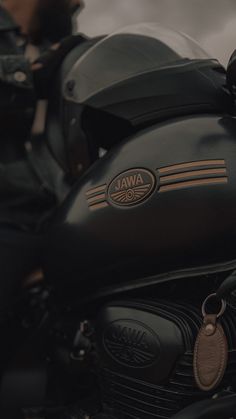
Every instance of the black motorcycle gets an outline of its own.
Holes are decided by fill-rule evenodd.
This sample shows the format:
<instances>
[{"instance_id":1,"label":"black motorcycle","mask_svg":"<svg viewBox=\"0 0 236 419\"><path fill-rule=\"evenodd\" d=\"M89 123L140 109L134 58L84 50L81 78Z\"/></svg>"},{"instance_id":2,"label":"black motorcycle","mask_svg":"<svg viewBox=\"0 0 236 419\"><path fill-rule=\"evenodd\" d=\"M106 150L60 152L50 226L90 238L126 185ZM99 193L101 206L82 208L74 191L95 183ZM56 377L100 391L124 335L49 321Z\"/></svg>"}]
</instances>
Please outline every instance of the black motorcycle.
<instances>
[{"instance_id":1,"label":"black motorcycle","mask_svg":"<svg viewBox=\"0 0 236 419\"><path fill-rule=\"evenodd\" d=\"M25 291L8 317L9 337L9 354L1 385L1 399L8 416L27 419L170 419L231 419L236 417L236 261L235 257L236 235L236 165L236 125L234 100L236 72L233 55L227 73L219 62L211 58L190 38L153 24L143 24L124 29L112 35L85 42L70 52L62 66L48 114L47 131L51 153L62 168L70 161L72 168L77 155L92 156L93 164L73 168L85 173L73 187L54 219L45 244L44 271L45 280Z\"/></svg>"}]
</instances>

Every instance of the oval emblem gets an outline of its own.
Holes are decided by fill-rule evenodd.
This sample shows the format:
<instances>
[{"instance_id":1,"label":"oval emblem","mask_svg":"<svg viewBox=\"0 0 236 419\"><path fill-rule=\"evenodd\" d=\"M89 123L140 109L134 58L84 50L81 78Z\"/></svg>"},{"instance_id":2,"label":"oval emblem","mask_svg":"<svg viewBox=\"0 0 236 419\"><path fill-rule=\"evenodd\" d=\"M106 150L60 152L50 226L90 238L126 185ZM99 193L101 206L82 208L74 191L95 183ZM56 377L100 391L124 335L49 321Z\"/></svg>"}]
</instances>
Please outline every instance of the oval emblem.
<instances>
[{"instance_id":1,"label":"oval emblem","mask_svg":"<svg viewBox=\"0 0 236 419\"><path fill-rule=\"evenodd\" d=\"M160 345L159 340L155 333L149 328L140 322L133 320L119 320L110 324L104 333L103 340L106 352L117 362L125 366L136 368L141 368L150 366L159 359L160 351Z\"/></svg>"},{"instance_id":2,"label":"oval emblem","mask_svg":"<svg viewBox=\"0 0 236 419\"><path fill-rule=\"evenodd\" d=\"M139 203L143 201L149 197L154 190L156 183L156 179L153 174L149 171L145 169L133 169L124 172L115 178L110 185L108 189L108 196L111 202L112 203L121 206L131 206Z\"/></svg>"}]
</instances>

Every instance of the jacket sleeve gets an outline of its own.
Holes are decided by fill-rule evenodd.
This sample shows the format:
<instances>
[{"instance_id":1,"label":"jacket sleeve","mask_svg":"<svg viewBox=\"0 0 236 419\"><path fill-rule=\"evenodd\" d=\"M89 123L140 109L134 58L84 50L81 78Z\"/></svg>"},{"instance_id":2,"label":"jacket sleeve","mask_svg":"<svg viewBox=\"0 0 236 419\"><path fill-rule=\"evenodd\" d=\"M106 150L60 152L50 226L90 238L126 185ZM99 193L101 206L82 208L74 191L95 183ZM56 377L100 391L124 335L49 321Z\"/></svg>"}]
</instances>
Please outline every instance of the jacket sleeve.
<instances>
[{"instance_id":1,"label":"jacket sleeve","mask_svg":"<svg viewBox=\"0 0 236 419\"><path fill-rule=\"evenodd\" d=\"M32 102L33 90L33 78L31 68L29 61L25 58L16 41L19 30L18 27L4 8L0 6L0 108L5 110L9 108L15 108L22 107L22 103L27 105L29 98Z\"/></svg>"},{"instance_id":2,"label":"jacket sleeve","mask_svg":"<svg viewBox=\"0 0 236 419\"><path fill-rule=\"evenodd\" d=\"M18 144L29 136L30 131L35 112L35 105L36 101L33 83L33 78L30 64L24 56L24 52L21 48L17 46L17 37L19 33L18 27L4 9L0 5L0 144L7 144L9 140Z\"/></svg>"}]
</instances>

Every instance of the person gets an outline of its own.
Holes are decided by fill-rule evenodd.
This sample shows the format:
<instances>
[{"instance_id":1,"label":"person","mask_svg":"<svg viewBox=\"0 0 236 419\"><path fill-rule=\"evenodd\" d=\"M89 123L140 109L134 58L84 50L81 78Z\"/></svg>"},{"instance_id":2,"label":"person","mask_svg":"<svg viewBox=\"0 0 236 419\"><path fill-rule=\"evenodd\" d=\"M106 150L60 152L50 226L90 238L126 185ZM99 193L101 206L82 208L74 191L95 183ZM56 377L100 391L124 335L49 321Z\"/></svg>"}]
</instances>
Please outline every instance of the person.
<instances>
[{"instance_id":1,"label":"person","mask_svg":"<svg viewBox=\"0 0 236 419\"><path fill-rule=\"evenodd\" d=\"M12 0L1 0L1 5L10 15L19 28L21 36L25 36L33 45L37 45L41 48L60 41L67 36L71 35L73 30L73 24L76 14L83 6L82 0Z\"/></svg>"},{"instance_id":2,"label":"person","mask_svg":"<svg viewBox=\"0 0 236 419\"><path fill-rule=\"evenodd\" d=\"M43 135L45 114L35 85L41 85L40 74L45 81L45 63L55 63L54 55L48 61L48 51L59 51L61 39L72 35L73 27L73 15L82 5L81 0L1 0L0 7L0 68L5 70L0 75L0 91L1 89L0 114L1 137L0 148L0 274L0 311L4 312L12 300L18 293L23 280L35 269L41 265L41 254L43 243L43 226L55 209L58 202L58 197L47 178L51 173L41 173L34 164L32 149L33 137L43 139ZM52 77L56 67L52 64L46 78ZM42 53L46 54L47 59L40 62L40 57ZM59 66L63 53L58 60L55 55L57 65ZM67 193L63 185L63 194Z\"/></svg>"}]
</instances>

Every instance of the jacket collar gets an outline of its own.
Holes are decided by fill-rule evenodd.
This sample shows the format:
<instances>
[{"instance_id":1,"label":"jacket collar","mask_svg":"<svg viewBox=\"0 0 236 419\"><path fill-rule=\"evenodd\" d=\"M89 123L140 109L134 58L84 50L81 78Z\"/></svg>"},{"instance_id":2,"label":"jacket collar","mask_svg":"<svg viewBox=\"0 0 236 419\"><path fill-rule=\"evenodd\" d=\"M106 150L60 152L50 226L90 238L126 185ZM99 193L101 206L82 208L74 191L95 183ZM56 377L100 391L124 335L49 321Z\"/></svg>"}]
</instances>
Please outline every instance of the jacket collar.
<instances>
[{"instance_id":1,"label":"jacket collar","mask_svg":"<svg viewBox=\"0 0 236 419\"><path fill-rule=\"evenodd\" d=\"M18 25L15 22L11 16L5 9L4 7L0 6L0 31L18 31L19 29Z\"/></svg>"}]
</instances>

